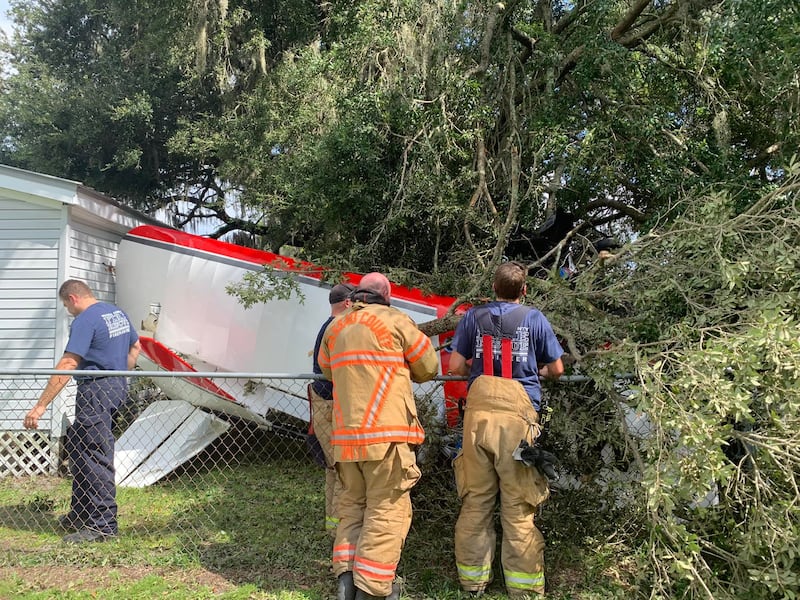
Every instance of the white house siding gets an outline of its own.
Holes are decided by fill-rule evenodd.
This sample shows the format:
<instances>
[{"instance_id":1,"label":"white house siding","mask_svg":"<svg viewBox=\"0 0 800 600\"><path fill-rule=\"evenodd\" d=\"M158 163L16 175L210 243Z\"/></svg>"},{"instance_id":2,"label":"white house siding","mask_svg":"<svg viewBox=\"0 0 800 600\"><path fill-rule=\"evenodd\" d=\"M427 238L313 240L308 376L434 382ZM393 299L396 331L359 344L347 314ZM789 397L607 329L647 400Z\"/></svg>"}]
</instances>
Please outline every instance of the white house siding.
<instances>
[{"instance_id":1,"label":"white house siding","mask_svg":"<svg viewBox=\"0 0 800 600\"><path fill-rule=\"evenodd\" d=\"M85 281L94 292L98 300L110 302L115 302L115 268L117 253L121 236L116 235L89 225L75 222L72 226L69 238L69 277Z\"/></svg>"},{"instance_id":2,"label":"white house siding","mask_svg":"<svg viewBox=\"0 0 800 600\"><path fill-rule=\"evenodd\" d=\"M53 368L57 335L56 311L60 308L57 298L60 241L65 215L61 209L0 197L0 363L5 368ZM33 406L44 383L26 379L7 381L0 391L0 431L20 429L23 416Z\"/></svg>"}]
</instances>

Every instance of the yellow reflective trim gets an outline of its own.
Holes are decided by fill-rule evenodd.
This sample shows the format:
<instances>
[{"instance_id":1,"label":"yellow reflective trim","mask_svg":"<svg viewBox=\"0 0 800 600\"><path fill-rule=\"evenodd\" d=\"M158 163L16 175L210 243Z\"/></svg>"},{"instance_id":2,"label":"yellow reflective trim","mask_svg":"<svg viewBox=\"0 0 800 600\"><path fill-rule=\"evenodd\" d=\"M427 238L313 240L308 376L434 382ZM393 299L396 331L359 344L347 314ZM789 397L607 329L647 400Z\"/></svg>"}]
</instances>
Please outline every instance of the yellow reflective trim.
<instances>
[{"instance_id":1,"label":"yellow reflective trim","mask_svg":"<svg viewBox=\"0 0 800 600\"><path fill-rule=\"evenodd\" d=\"M457 568L459 575L459 579L463 581L469 581L479 583L488 583L491 578L491 565L474 566L457 563Z\"/></svg>"},{"instance_id":2,"label":"yellow reflective trim","mask_svg":"<svg viewBox=\"0 0 800 600\"><path fill-rule=\"evenodd\" d=\"M505 581L507 587L519 590L531 590L544 587L545 582L544 572L540 572L535 573L516 572L504 570Z\"/></svg>"}]
</instances>

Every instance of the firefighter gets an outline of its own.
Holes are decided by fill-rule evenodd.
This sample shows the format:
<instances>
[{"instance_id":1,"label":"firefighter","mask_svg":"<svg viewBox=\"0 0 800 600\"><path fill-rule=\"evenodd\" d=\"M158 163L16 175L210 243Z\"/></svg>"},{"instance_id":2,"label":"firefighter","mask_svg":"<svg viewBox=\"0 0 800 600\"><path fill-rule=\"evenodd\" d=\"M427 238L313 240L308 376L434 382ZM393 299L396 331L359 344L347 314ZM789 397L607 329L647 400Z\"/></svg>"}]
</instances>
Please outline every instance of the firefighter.
<instances>
[{"instance_id":1,"label":"firefighter","mask_svg":"<svg viewBox=\"0 0 800 600\"><path fill-rule=\"evenodd\" d=\"M127 397L127 380L123 377L105 377L103 370L129 371L135 366L140 348L137 334L127 315L113 304L98 301L86 283L76 280L66 280L59 289L59 297L67 311L74 317L65 351L54 369L91 371L92 375L76 377L77 389L74 423L67 430L67 443L73 480L70 511L59 519L60 527L73 532L62 538L68 543L104 542L118 536L114 457L113 416ZM52 375L36 404L24 418L24 428L37 430L39 419L52 401L69 381L70 376Z\"/></svg>"},{"instance_id":2,"label":"firefighter","mask_svg":"<svg viewBox=\"0 0 800 600\"><path fill-rule=\"evenodd\" d=\"M315 450L318 446L320 455L319 461L326 470L325 507L325 530L334 537L338 519L335 508L341 486L335 471L331 441L332 425L332 404L333 394L332 383L327 380L315 380L309 386L308 392L311 404L312 425L313 433L309 435L309 445ZM329 293L330 315L322 325L317 336L313 353L313 373L322 374L317 357L324 333L330 323L351 306L350 295L354 290L354 286L348 283L342 283L334 286Z\"/></svg>"},{"instance_id":3,"label":"firefighter","mask_svg":"<svg viewBox=\"0 0 800 600\"><path fill-rule=\"evenodd\" d=\"M335 464L342 486L337 508L339 519L333 550L333 570L338 579L338 600L397 599L400 587L393 583L403 544L411 524L412 512L410 491L421 476L413 449L424 441L424 432L417 415L412 383L428 381L438 373L438 357L430 341L407 315L390 305L391 285L383 274L375 272L365 275L352 295L353 308L328 326L321 345L319 363L324 376L333 382L334 428L332 438Z\"/></svg>"},{"instance_id":4,"label":"firefighter","mask_svg":"<svg viewBox=\"0 0 800 600\"><path fill-rule=\"evenodd\" d=\"M455 555L459 581L463 590L479 597L491 582L496 539L494 520L496 497L499 492L502 535L501 561L506 589L511 598L544 593L544 539L533 521L536 508L550 496L547 481L538 469L527 466L512 456L522 440L532 445L538 435L542 378L557 378L564 372L561 357L564 352L545 316L538 310L520 304L526 293L527 267L517 262L505 262L496 269L493 284L496 301L470 309L457 326L452 343L453 351L449 362L451 374L468 376L468 391L464 416L462 449L453 462L457 487L462 504L455 530Z\"/></svg>"}]
</instances>

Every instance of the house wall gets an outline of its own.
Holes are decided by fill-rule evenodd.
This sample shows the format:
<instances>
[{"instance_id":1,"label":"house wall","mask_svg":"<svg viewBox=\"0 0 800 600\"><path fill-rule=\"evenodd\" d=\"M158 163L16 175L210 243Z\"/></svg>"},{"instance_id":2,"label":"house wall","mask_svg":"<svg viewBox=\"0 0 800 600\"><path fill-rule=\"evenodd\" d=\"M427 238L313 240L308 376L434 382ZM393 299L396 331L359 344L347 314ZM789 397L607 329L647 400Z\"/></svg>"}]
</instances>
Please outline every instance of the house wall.
<instances>
[{"instance_id":1,"label":"house wall","mask_svg":"<svg viewBox=\"0 0 800 600\"><path fill-rule=\"evenodd\" d=\"M59 273L63 263L60 251L66 212L58 206L32 203L0 196L0 365L6 369L29 368L53 368L57 342L62 337L58 329L57 311L61 307L56 298ZM21 429L22 418L35 402L44 382L35 382L29 379L18 379L0 389L0 431Z\"/></svg>"},{"instance_id":2,"label":"house wall","mask_svg":"<svg viewBox=\"0 0 800 600\"><path fill-rule=\"evenodd\" d=\"M83 280L94 292L98 300L114 303L116 296L115 269L117 257L117 251L122 237L91 225L76 221L71 223L69 237L69 248L68 277Z\"/></svg>"}]
</instances>

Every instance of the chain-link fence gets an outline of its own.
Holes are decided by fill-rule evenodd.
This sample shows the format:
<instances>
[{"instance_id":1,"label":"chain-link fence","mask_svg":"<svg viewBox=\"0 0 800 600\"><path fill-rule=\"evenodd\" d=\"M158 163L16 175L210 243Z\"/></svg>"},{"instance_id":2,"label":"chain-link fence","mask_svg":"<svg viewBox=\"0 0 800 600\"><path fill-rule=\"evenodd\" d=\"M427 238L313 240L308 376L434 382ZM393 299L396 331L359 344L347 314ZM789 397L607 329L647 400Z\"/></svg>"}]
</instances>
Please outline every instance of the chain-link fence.
<instances>
[{"instance_id":1,"label":"chain-link fence","mask_svg":"<svg viewBox=\"0 0 800 600\"><path fill-rule=\"evenodd\" d=\"M309 437L310 411L309 388L313 375L226 374L224 378L212 373L168 374L161 372L135 372L92 379L89 372L75 372L75 379L39 419L38 430L25 430L23 418L34 405L53 371L26 372L22 374L0 374L0 526L10 531L34 531L69 536L71 531L89 528L106 535L137 536L147 539L175 533L187 547L196 548L211 542L237 510L236 497L247 498L254 485L276 491L282 487L304 507L303 517L324 529L326 476L313 440L330 437L327 431ZM421 450L420 459L449 468L447 458L457 443L458 433L446 426L443 380L414 386L418 407L430 441Z\"/></svg>"},{"instance_id":2,"label":"chain-link fence","mask_svg":"<svg viewBox=\"0 0 800 600\"><path fill-rule=\"evenodd\" d=\"M53 370L0 372L0 540L0 566L13 568L91 565L200 566L233 581L255 583L269 589L277 576L290 589L310 586L322 590L320 597L331 597L329 513L326 509L328 471L320 466L309 440L311 375L136 372L68 385L39 420L39 430L24 430L23 421L44 388ZM458 409L453 393L455 378L440 378L414 387L418 413L427 437L417 456L424 477L412 491L414 518L398 575L424 586L416 569L431 564L429 577L456 581L452 561L454 527L459 508L451 461L461 444ZM595 404L583 422L580 403L569 399L590 393L591 382L578 376L546 390L556 406L549 448L561 458L561 478L551 483L552 497L537 519L549 540L565 539L588 527L574 507L582 496L595 508L614 509L614 503L598 503L597 486L588 489L582 475L591 464L600 488L623 487L613 495L622 499L636 486L637 474L623 465L623 450L604 439L594 440L587 429L601 417ZM106 535L118 533L118 543L71 547L60 541L83 530L86 521ZM115 388L110 381L123 381L125 399L112 419L104 420L102 406ZM626 430L638 428L638 413L615 408L611 401L604 432L624 417ZM591 519L598 527L610 519Z\"/></svg>"}]
</instances>

